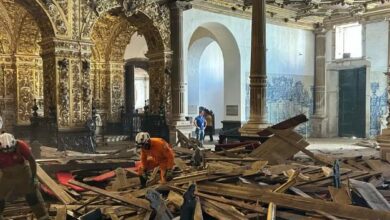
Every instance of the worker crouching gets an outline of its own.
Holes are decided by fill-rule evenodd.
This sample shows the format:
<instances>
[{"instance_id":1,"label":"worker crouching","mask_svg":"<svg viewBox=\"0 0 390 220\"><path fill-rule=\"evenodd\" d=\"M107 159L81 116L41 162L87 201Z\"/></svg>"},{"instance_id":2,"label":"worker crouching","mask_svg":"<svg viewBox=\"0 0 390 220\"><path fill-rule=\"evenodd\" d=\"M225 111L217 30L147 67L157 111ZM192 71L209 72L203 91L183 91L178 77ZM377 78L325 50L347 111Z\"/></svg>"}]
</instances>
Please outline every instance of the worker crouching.
<instances>
[{"instance_id":1,"label":"worker crouching","mask_svg":"<svg viewBox=\"0 0 390 220\"><path fill-rule=\"evenodd\" d=\"M167 178L171 178L171 172L174 166L174 153L172 149L166 141L161 138L150 138L149 134L145 132L142 132L137 134L135 141L138 147L141 147L141 166L138 171L140 178L142 187L145 187L148 180L148 171L150 171L157 167L161 168L160 169L160 183L167 183Z\"/></svg>"},{"instance_id":2,"label":"worker crouching","mask_svg":"<svg viewBox=\"0 0 390 220\"><path fill-rule=\"evenodd\" d=\"M6 197L10 195L14 191L25 196L27 202L38 220L43 220L50 219L47 212L42 196L38 188L38 182L36 178L36 163L30 149L26 143L20 140L16 140L12 134L4 133L0 135L0 220L4 219L2 214L5 208L5 203Z\"/></svg>"}]
</instances>

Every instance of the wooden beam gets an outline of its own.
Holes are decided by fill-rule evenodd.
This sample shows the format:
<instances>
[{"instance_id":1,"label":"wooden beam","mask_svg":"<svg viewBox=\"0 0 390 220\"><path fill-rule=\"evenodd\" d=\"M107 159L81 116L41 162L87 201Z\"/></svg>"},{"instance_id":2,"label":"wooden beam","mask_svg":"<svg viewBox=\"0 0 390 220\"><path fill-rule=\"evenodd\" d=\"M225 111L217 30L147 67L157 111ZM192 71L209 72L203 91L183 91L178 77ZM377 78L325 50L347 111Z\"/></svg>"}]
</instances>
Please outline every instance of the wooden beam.
<instances>
[{"instance_id":1,"label":"wooden beam","mask_svg":"<svg viewBox=\"0 0 390 220\"><path fill-rule=\"evenodd\" d=\"M234 200L230 200L223 197L209 195L204 193L196 192L195 191L195 195L201 197L199 198L207 199L215 201L229 205L244 209L261 214L262 215L266 214L268 210L258 205L253 205L242 201ZM313 220L312 218L295 214L281 211L280 211L276 213L276 216L283 219L293 220ZM185 192L185 189L180 188L169 185L169 187L173 189L181 192Z\"/></svg>"},{"instance_id":2,"label":"wooden beam","mask_svg":"<svg viewBox=\"0 0 390 220\"><path fill-rule=\"evenodd\" d=\"M65 171L84 170L114 170L120 167L125 168L132 167L136 166L134 161L128 161L126 162L116 162L96 163L81 163L61 164L53 164L41 165L42 169L44 169L46 172L53 173L61 171Z\"/></svg>"},{"instance_id":3,"label":"wooden beam","mask_svg":"<svg viewBox=\"0 0 390 220\"><path fill-rule=\"evenodd\" d=\"M136 207L142 208L148 210L150 210L150 206L148 201L143 199L136 198L134 197L130 194L129 193L127 197L121 196L116 194L99 188L91 186L88 185L74 180L71 180L70 183L72 184L83 188L89 190L107 197L112 198L125 203L132 205Z\"/></svg>"},{"instance_id":4,"label":"wooden beam","mask_svg":"<svg viewBox=\"0 0 390 220\"><path fill-rule=\"evenodd\" d=\"M240 192L244 192L248 189L245 187L233 186L233 187L226 184L214 183L209 183L205 184L201 183L198 186L198 190L203 192L242 199L249 201L268 203L272 202L279 206L289 208L311 212L314 211L320 211L330 213L336 216L347 218L363 220L382 219L390 219L390 212L378 211L366 208L354 206L339 204L316 199L306 198L296 196L277 193L261 190L251 191L251 196L244 195ZM255 193L258 191L263 191L260 193Z\"/></svg>"},{"instance_id":5,"label":"wooden beam","mask_svg":"<svg viewBox=\"0 0 390 220\"><path fill-rule=\"evenodd\" d=\"M43 170L39 164L37 164L37 175L40 181L48 187L54 194L63 204L67 205L78 202L71 196L59 185Z\"/></svg>"},{"instance_id":6,"label":"wooden beam","mask_svg":"<svg viewBox=\"0 0 390 220\"><path fill-rule=\"evenodd\" d=\"M278 193L283 193L296 183L296 179L299 175L299 173L298 171L294 171L294 173L289 177L288 181L283 184L273 191L273 192ZM276 204L272 202L270 203L269 204L267 214L267 220L275 220L276 218Z\"/></svg>"}]
</instances>

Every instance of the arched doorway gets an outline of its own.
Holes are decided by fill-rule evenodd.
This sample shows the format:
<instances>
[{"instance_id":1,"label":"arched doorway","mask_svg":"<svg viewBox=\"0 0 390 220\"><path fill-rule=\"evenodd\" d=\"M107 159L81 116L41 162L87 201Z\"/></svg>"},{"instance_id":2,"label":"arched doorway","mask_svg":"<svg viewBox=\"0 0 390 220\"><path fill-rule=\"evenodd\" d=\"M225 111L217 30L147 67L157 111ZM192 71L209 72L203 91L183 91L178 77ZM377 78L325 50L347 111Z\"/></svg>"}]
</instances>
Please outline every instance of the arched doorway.
<instances>
[{"instance_id":1,"label":"arched doorway","mask_svg":"<svg viewBox=\"0 0 390 220\"><path fill-rule=\"evenodd\" d=\"M134 107L126 106L129 101L127 99L127 89L126 82L130 79L126 79L128 68L125 64L127 59L138 62L144 62L148 61L148 69L139 66L133 66L135 75L139 71L138 67L142 69L147 70L150 81L156 82L149 86L150 102L150 109L156 111L163 100L167 100L169 88L167 83L169 80L164 72L166 63L165 54L165 46L159 31L149 17L140 12L130 17L126 17L121 9L115 8L98 18L93 27L91 36L94 44L92 60L93 66L92 70L94 79L94 99L103 120L114 126L120 125L121 114L125 111L129 110ZM134 81L131 77L130 81Z\"/></svg>"},{"instance_id":2,"label":"arched doorway","mask_svg":"<svg viewBox=\"0 0 390 220\"><path fill-rule=\"evenodd\" d=\"M217 23L205 23L197 28L192 35L188 49L186 73L188 84L188 103L189 115L193 116L197 114L198 107L202 106L214 111L215 117L216 128L222 128L222 121L229 120L240 121L243 106L242 103L241 93L236 91L241 91L241 77L240 52L236 40L230 31L224 25Z\"/></svg>"},{"instance_id":3,"label":"arched doorway","mask_svg":"<svg viewBox=\"0 0 390 220\"><path fill-rule=\"evenodd\" d=\"M149 66L149 59L145 56L148 51L148 47L144 36L137 33L135 33L131 38L130 42L126 48L124 57L125 61L125 105L126 113L131 113L135 112L142 113L145 105L149 102L149 76L148 72Z\"/></svg>"},{"instance_id":4,"label":"arched doorway","mask_svg":"<svg viewBox=\"0 0 390 220\"><path fill-rule=\"evenodd\" d=\"M45 93L44 88L45 87L43 69L45 62L40 55L42 50L39 44L43 38L54 37L54 31L51 25L50 20L41 7L34 1L5 1L1 0L0 3L0 116L2 116L4 123L3 129L11 132L15 130L17 135L21 135L23 129L30 124L30 119L33 105L35 99L39 109L37 113L44 115L43 107L49 105L50 101Z\"/></svg>"}]
</instances>

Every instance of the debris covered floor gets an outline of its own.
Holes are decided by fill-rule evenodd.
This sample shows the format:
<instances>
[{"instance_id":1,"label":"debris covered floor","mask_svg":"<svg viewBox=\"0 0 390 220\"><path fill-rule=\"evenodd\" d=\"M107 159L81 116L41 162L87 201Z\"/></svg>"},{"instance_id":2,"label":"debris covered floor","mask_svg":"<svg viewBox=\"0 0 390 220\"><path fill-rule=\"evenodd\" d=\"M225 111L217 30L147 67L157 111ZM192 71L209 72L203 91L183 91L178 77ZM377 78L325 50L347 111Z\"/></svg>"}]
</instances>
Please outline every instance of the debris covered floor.
<instances>
[{"instance_id":1,"label":"debris covered floor","mask_svg":"<svg viewBox=\"0 0 390 220\"><path fill-rule=\"evenodd\" d=\"M146 188L141 190L136 168L139 156L135 148L129 147L98 155L89 155L72 152L62 153L50 148L42 147L42 158L38 160L38 174L51 217L56 220L75 219L232 219L380 219L390 219L389 191L390 171L390 164L379 159L379 152L376 145L371 142L347 139L321 140L306 140L291 129L279 130L269 128L272 136L259 146L257 142L246 142L217 145L215 152L202 147L199 142L185 137L179 132L179 146L174 147L176 157L175 161L174 178L165 185L158 184L159 179L158 168L152 172ZM14 197L12 202L8 203L5 212L6 219L32 219L32 215L24 200Z\"/></svg>"}]
</instances>

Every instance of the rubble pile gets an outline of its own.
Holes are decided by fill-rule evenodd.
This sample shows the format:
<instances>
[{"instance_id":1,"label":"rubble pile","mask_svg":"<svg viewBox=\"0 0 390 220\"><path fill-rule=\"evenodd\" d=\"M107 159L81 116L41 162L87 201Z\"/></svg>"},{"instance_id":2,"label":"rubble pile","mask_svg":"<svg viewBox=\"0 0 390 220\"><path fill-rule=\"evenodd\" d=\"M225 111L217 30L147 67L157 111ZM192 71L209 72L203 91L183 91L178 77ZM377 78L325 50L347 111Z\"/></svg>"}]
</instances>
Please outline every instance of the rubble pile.
<instances>
[{"instance_id":1,"label":"rubble pile","mask_svg":"<svg viewBox=\"0 0 390 220\"><path fill-rule=\"evenodd\" d=\"M284 219L288 220L301 219L390 219L389 189L390 175L390 164L375 157L368 158L358 157L335 158L330 155L317 154L306 149L310 144L293 129L305 120L300 116L300 120L288 120L263 131L258 136L267 137L262 143L253 140L223 144L219 144L215 147L216 151L207 150L198 141L188 138L178 131L179 142L174 146L175 156L175 166L172 179L166 184L159 184L159 168L153 170L145 188L141 188L137 172L139 156L135 148L130 147L110 154L64 157L39 160L38 174L51 216L56 220L77 219L222 219ZM5 216L9 219L28 219L31 214L26 203L15 200L6 207ZM296 160L293 156L302 151L311 160Z\"/></svg>"}]
</instances>

